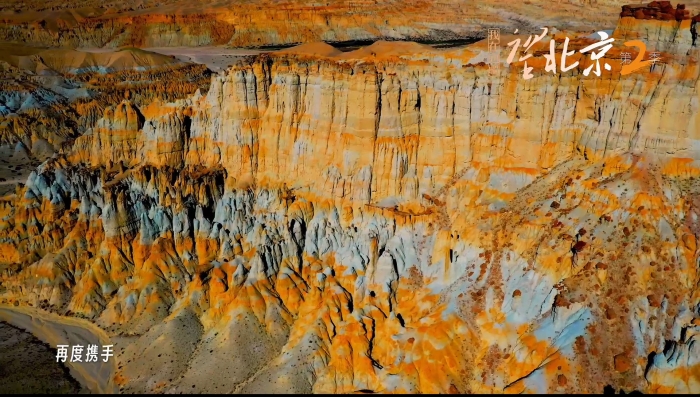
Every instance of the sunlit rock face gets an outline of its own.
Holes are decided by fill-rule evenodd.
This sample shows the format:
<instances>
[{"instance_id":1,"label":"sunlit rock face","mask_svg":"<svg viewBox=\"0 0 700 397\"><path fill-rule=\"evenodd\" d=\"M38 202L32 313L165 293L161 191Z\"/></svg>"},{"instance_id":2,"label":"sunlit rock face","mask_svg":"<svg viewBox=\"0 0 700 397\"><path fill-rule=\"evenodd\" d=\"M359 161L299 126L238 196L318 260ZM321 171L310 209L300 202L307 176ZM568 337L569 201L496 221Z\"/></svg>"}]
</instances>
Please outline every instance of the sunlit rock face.
<instances>
[{"instance_id":1,"label":"sunlit rock face","mask_svg":"<svg viewBox=\"0 0 700 397\"><path fill-rule=\"evenodd\" d=\"M615 31L615 37L626 40L639 40L646 44L646 52L669 52L680 56L692 54L691 50L700 44L697 39L697 25L700 20L700 14L693 16L684 4L678 4L674 10L671 2L666 1L650 2L646 5L630 5L624 6L620 15L620 20Z\"/></svg>"},{"instance_id":2,"label":"sunlit rock face","mask_svg":"<svg viewBox=\"0 0 700 397\"><path fill-rule=\"evenodd\" d=\"M546 74L542 56L532 57L534 79L522 79L522 62L506 66L494 77L479 60L485 43L450 52L413 51L409 45L389 57L389 45L382 43L344 57L315 47L259 57L213 77L209 91L180 101L138 107L127 100L106 109L101 119L65 154L44 162L15 194L0 201L0 259L5 301L51 307L93 320L111 332L140 336L124 353L117 381L125 391L172 392L416 392L439 393L602 392L606 385L627 391L696 393L700 391L698 236L700 229L697 68L697 49L689 48L691 56L669 53L668 62L621 77L618 46L606 60L613 66L600 77L581 73L591 62L577 54L580 65L568 73ZM580 37L571 46L579 49L593 41Z\"/></svg>"},{"instance_id":3,"label":"sunlit rock face","mask_svg":"<svg viewBox=\"0 0 700 397\"><path fill-rule=\"evenodd\" d=\"M32 1L16 2L5 0L5 4L0 3L0 39L35 46L56 46L76 48L93 47L118 48L124 46L146 47L226 45L236 47L249 47L303 43L321 41L333 42L386 39L405 40L448 40L473 37L484 37L486 28L499 27L512 31L523 21L537 29L542 26L588 30L614 25L620 5L630 0L533 0L505 3L499 0L383 0L326 0L318 2L266 0L206 0L195 2L176 0L151 1L129 0L106 4L100 1Z\"/></svg>"}]
</instances>

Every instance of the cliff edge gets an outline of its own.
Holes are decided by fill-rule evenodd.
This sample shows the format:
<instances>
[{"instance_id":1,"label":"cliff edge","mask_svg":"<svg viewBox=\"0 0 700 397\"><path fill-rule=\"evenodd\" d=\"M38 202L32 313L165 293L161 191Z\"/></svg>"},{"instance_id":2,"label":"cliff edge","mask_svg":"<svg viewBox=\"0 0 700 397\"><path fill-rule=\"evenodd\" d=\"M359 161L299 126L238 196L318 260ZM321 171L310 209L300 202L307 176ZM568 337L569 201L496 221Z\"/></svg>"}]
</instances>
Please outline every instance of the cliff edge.
<instances>
[{"instance_id":1,"label":"cliff edge","mask_svg":"<svg viewBox=\"0 0 700 397\"><path fill-rule=\"evenodd\" d=\"M698 272L700 225L700 113L698 49L693 45L687 20L652 21L664 29L647 31L643 20L623 16L615 32L616 44L602 60L612 65L599 76L582 73L593 61L579 53L569 59L580 64L568 72L545 72L547 39L532 49L533 79L522 79L523 62L514 62L493 76L484 62L484 41L461 49L429 50L417 44L378 43L343 55L321 43L253 57L213 76L209 88L182 99L140 105L127 98L111 104L71 148L41 164L14 193L0 199L0 277L3 300L90 319L113 335L136 337L120 358L116 382L124 392L208 392L601 393L606 387L649 393L696 393L700 391L700 276ZM623 76L620 37L645 34L663 44L664 62ZM560 31L554 39L571 34L569 50L583 48L596 40ZM672 37L663 35L674 24L681 24Z\"/></svg>"}]
</instances>

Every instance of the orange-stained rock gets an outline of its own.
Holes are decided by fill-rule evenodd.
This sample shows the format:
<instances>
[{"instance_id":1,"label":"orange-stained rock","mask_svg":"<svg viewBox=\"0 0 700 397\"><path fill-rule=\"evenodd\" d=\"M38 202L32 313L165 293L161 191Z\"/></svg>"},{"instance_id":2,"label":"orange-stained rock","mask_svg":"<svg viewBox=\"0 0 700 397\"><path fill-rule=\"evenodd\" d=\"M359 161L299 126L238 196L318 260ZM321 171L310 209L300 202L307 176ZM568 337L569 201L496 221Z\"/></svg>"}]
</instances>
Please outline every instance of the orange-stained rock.
<instances>
[{"instance_id":1,"label":"orange-stained rock","mask_svg":"<svg viewBox=\"0 0 700 397\"><path fill-rule=\"evenodd\" d=\"M441 0L437 2L406 0L373 1L359 0L328 0L317 2L258 0L243 2L230 0L190 2L181 0L145 1L131 0L110 4L109 8L97 0L85 2L51 0L52 5L10 1L5 10L0 10L0 37L3 41L26 42L36 46L56 46L76 48L93 47L117 48L123 46L146 47L228 45L235 47L252 47L322 41L338 42L360 40L395 39L412 39L439 40L474 37L475 33L482 37L485 29L496 26L512 31L523 27L510 17L515 13L535 18L533 11L537 12L538 26L576 27L586 31L614 25L621 0L600 0L595 3L596 12L590 12L590 1L570 0L555 2L536 0L503 3L499 0L483 0L466 3L462 0ZM570 15L578 15L574 21Z\"/></svg>"},{"instance_id":2,"label":"orange-stained rock","mask_svg":"<svg viewBox=\"0 0 700 397\"><path fill-rule=\"evenodd\" d=\"M627 371L631 368L632 364L629 359L625 354L619 354L614 356L614 366L616 371L621 373Z\"/></svg>"},{"instance_id":3,"label":"orange-stained rock","mask_svg":"<svg viewBox=\"0 0 700 397\"><path fill-rule=\"evenodd\" d=\"M590 61L577 55L580 65L569 73L548 74L541 68L525 81L519 61L491 77L480 59L484 42L460 50L430 51L419 45L381 42L343 55L321 44L260 56L213 77L208 91L177 100L140 104L121 95L74 145L37 168L17 192L0 200L0 299L87 317L114 334L135 336L121 358L117 382L126 392L243 392L347 393L351 392L448 393L600 392L606 386L648 392L698 393L697 307L700 302L697 239L700 226L698 128L696 83L700 72L692 59L672 52L665 68L620 76L619 42L605 60L613 65L601 78L581 74ZM576 36L571 48L589 45L594 40ZM99 112L95 103L83 109L86 115ZM544 64L539 54L531 64Z\"/></svg>"},{"instance_id":4,"label":"orange-stained rock","mask_svg":"<svg viewBox=\"0 0 700 397\"><path fill-rule=\"evenodd\" d=\"M680 21L686 19L690 19L690 15L684 4L678 4L675 9L673 7L670 1L664 1L658 2L654 1L644 5L623 5L622 8L621 17L630 17L632 16L637 19L652 19L668 21L673 20Z\"/></svg>"},{"instance_id":5,"label":"orange-stained rock","mask_svg":"<svg viewBox=\"0 0 700 397\"><path fill-rule=\"evenodd\" d=\"M559 386L564 387L567 385L567 379L565 375L561 374L557 376L557 381Z\"/></svg>"}]
</instances>

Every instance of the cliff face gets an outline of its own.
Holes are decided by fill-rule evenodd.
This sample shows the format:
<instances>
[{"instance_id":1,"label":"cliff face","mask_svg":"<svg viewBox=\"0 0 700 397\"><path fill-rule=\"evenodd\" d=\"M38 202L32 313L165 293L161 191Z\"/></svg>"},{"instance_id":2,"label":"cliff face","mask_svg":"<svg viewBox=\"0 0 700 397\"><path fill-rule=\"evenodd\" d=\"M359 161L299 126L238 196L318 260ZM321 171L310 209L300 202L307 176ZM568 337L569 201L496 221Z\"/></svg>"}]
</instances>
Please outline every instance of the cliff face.
<instances>
[{"instance_id":1,"label":"cliff face","mask_svg":"<svg viewBox=\"0 0 700 397\"><path fill-rule=\"evenodd\" d=\"M153 54L125 50L112 57L105 53L97 57L82 52L54 50L27 50L34 54L21 55L22 49L15 45L3 44L0 59L0 72L4 78L0 84L0 146L13 146L21 142L31 153L38 154L44 146L52 151L71 146L73 140L94 125L108 105L118 103L126 97L138 105L150 103L155 99L172 100L188 96L199 88L208 88L211 73L202 65L173 63L171 58L163 56L154 59ZM161 65L155 62L165 60ZM136 57L126 56L135 53Z\"/></svg>"},{"instance_id":2,"label":"cliff face","mask_svg":"<svg viewBox=\"0 0 700 397\"><path fill-rule=\"evenodd\" d=\"M300 55L262 56L253 64L234 67L227 74L214 77L209 94L163 108L155 103L143 111L152 114L142 132L132 136L135 145L124 152L102 144L102 130L110 137L120 136L111 128L99 128L79 140L84 146L92 141L93 151L76 151L75 156L90 155L92 166L135 159L152 165L221 167L238 178L250 178L265 186L291 181L320 196L376 203L389 198L410 202L422 199L422 194L434 192L466 167L482 163L498 174L512 175L512 191L527 185L536 176L578 153L594 161L623 151L693 158L698 126L695 89L699 68L691 59L659 67L652 73L638 73L624 78L613 74L601 79L585 78L580 72L590 62L581 57L580 70L563 76L542 73L533 80L525 80L512 68L512 72L491 79L486 67L467 63L471 53L432 63L421 63L419 54L396 62L364 62L316 58ZM131 118L116 111L105 115L105 124ZM155 148L173 156L153 156ZM179 141L178 150L167 146Z\"/></svg>"},{"instance_id":3,"label":"cliff face","mask_svg":"<svg viewBox=\"0 0 700 397\"><path fill-rule=\"evenodd\" d=\"M314 3L261 0L241 2L225 1L193 3L186 1L141 2L137 5L127 1L108 7L87 3L73 4L66 2L38 7L42 11L30 11L18 5L17 12L0 12L0 36L2 40L42 46L103 47L135 46L141 47L227 45L237 47L249 47L323 41L338 42L356 40L397 39L446 40L461 38L485 37L485 28L499 27L511 30L531 27L536 31L541 26L556 26L560 28L601 29L614 26L619 1L560 1L555 3L539 1L506 4L493 0L466 1L448 0L435 1L415 0L372 1L366 0L328 0ZM599 13L581 12L594 5ZM573 12L580 16L575 21L569 17Z\"/></svg>"},{"instance_id":4,"label":"cliff face","mask_svg":"<svg viewBox=\"0 0 700 397\"><path fill-rule=\"evenodd\" d=\"M127 99L106 109L101 119L64 155L45 161L16 193L0 201L0 259L5 301L40 306L90 318L111 332L140 336L122 356L118 382L125 391L348 392L601 392L607 384L628 391L697 393L700 389L700 352L696 341L700 326L698 259L700 171L697 50L669 56L666 64L620 77L619 46L605 59L614 67L599 78L580 73L590 62L582 58L579 67L564 74L545 74L541 55L530 60L535 78L524 81L520 63L505 67L495 77L480 63L484 42L459 52L389 51L384 43L354 54L318 56L307 50L262 56L213 77L209 90L178 101L138 106ZM571 46L581 48L592 40L576 39Z\"/></svg>"},{"instance_id":5,"label":"cliff face","mask_svg":"<svg viewBox=\"0 0 700 397\"><path fill-rule=\"evenodd\" d=\"M652 2L647 5L629 5L623 6L619 21L614 33L614 37L625 40L640 40L645 43L647 52L661 51L677 55L690 54L688 50L696 48L699 44L697 38L697 24L700 20L700 15L692 16L690 11L685 5L680 4L674 9L670 2L666 1Z\"/></svg>"}]
</instances>

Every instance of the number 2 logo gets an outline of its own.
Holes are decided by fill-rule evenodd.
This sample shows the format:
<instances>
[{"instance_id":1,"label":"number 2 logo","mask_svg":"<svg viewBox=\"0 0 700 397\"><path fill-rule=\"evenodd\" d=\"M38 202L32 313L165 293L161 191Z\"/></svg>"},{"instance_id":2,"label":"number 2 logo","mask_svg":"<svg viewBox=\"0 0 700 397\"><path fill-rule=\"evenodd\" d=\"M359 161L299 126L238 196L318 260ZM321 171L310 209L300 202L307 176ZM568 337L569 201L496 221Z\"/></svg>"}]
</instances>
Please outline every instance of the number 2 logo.
<instances>
[{"instance_id":1,"label":"number 2 logo","mask_svg":"<svg viewBox=\"0 0 700 397\"><path fill-rule=\"evenodd\" d=\"M624 43L625 46L638 48L640 50L635 60L628 65L624 65L621 71L621 75L627 75L639 69L652 63L650 60L646 61L642 61L646 51L646 44L639 40L632 40Z\"/></svg>"}]
</instances>

